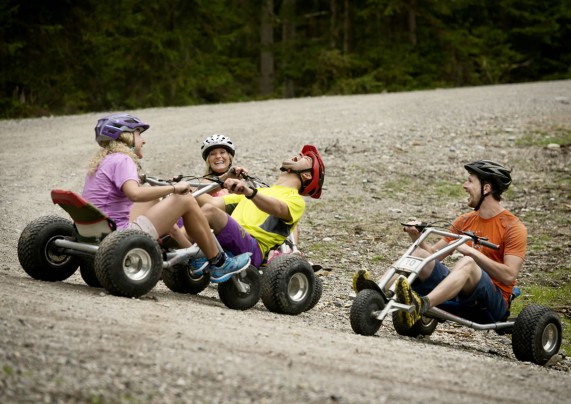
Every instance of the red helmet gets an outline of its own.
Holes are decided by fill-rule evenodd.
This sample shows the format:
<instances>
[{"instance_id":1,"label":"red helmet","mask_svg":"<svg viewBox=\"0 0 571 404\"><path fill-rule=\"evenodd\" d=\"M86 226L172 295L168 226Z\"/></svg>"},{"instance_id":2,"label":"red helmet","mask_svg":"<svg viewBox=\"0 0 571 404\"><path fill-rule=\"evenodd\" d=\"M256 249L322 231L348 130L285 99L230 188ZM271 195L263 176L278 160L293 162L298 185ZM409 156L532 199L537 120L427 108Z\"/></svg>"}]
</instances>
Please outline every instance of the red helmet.
<instances>
[{"instance_id":1,"label":"red helmet","mask_svg":"<svg viewBox=\"0 0 571 404\"><path fill-rule=\"evenodd\" d=\"M312 178L308 184L302 184L300 191L301 195L309 196L316 199L320 199L325 172L324 164L316 148L312 145L304 145L301 152L302 155L311 157L313 162L312 169L311 167Z\"/></svg>"}]
</instances>

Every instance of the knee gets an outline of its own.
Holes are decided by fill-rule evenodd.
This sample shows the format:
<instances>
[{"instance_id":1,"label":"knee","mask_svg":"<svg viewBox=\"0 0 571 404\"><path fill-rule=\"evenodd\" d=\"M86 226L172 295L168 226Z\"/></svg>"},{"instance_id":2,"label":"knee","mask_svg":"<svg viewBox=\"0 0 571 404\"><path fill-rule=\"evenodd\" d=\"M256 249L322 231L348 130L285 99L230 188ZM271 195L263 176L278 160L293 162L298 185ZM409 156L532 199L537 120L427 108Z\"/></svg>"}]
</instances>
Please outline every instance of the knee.
<instances>
[{"instance_id":1,"label":"knee","mask_svg":"<svg viewBox=\"0 0 571 404\"><path fill-rule=\"evenodd\" d=\"M186 210L195 210L200 209L200 207L197 202L195 198L191 195L189 194L185 194L187 195L174 195L177 204L184 206L185 206Z\"/></svg>"},{"instance_id":2,"label":"knee","mask_svg":"<svg viewBox=\"0 0 571 404\"><path fill-rule=\"evenodd\" d=\"M471 272L479 268L473 258L466 256L464 256L457 262L455 266L455 270L461 270L469 272Z\"/></svg>"},{"instance_id":3,"label":"knee","mask_svg":"<svg viewBox=\"0 0 571 404\"><path fill-rule=\"evenodd\" d=\"M207 203L203 205L202 205L201 209L204 214L207 218L213 216L219 212L221 212L221 210L213 204Z\"/></svg>"},{"instance_id":4,"label":"knee","mask_svg":"<svg viewBox=\"0 0 571 404\"><path fill-rule=\"evenodd\" d=\"M417 248L413 251L412 256L420 258L425 258L429 256L430 254L429 252L421 248Z\"/></svg>"}]
</instances>

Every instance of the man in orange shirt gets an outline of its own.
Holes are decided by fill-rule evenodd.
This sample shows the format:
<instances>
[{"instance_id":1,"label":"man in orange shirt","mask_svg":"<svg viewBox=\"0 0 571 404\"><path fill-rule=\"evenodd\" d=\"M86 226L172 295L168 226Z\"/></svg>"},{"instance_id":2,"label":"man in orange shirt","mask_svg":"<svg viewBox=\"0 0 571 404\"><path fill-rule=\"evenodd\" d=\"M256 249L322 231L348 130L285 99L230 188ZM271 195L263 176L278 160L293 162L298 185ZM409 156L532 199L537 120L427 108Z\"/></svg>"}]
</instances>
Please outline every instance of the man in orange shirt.
<instances>
[{"instance_id":1,"label":"man in orange shirt","mask_svg":"<svg viewBox=\"0 0 571 404\"><path fill-rule=\"evenodd\" d=\"M472 246L470 242L460 246L455 250L464 255L450 272L439 260L434 260L422 269L417 279L410 286L405 277L401 276L397 279L396 290L397 300L402 303L415 305L415 313L398 312L410 327L428 310L449 300L454 300L462 306L487 308L495 321L502 319L508 313L509 299L516 279L523 264L526 252L527 230L521 221L501 205L501 195L511 184L511 171L496 162L485 160L479 160L464 166L469 175L463 185L464 190L468 193L468 204L474 211L458 217L450 228L450 232L471 231L478 236L487 237L490 242L500 246L498 251L480 245ZM443 238L434 244L422 243L413 255L426 257L447 245L452 239ZM419 238L419 231L413 225L403 227L413 241ZM438 259L443 260L447 255L441 255Z\"/></svg>"}]
</instances>

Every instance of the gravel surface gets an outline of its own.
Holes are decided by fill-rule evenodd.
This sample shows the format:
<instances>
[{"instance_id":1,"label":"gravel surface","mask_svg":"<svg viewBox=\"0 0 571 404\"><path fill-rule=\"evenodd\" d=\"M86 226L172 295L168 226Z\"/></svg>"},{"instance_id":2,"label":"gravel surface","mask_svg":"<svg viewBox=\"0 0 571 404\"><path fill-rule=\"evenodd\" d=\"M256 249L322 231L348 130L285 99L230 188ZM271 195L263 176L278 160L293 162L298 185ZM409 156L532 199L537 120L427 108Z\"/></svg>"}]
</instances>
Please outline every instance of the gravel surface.
<instances>
[{"instance_id":1,"label":"gravel surface","mask_svg":"<svg viewBox=\"0 0 571 404\"><path fill-rule=\"evenodd\" d=\"M323 155L327 170L326 187L320 200L307 200L307 211L301 225L300 246L309 260L323 266L324 293L316 308L295 317L271 313L260 303L244 312L230 310L221 303L214 285L197 296L176 294L161 284L140 299L115 298L101 289L87 287L77 273L64 282L48 283L33 280L20 268L15 247L22 229L33 219L48 214L67 215L50 201L49 191L54 188L81 190L87 165L96 148L92 127L105 112L72 116L0 121L0 192L1 237L0 246L0 403L76 403L285 402L344 403L405 401L470 402L561 402L571 395L571 361L563 351L546 367L517 361L512 353L510 337L442 323L431 337L416 339L397 336L388 319L373 338L356 335L349 324L351 278L356 269L368 268L376 278L403 252L409 242L398 223L408 218L449 221L466 210L465 195L460 191L466 161L483 158L498 160L514 168L514 184L506 196L505 206L523 218L533 240L545 248L531 250L519 280L522 286L547 279L542 275L556 267L569 268L571 253L569 215L571 210L569 145L543 145L535 140L571 130L571 80L527 84L343 97L329 97L131 111L150 124L142 167L150 174L167 177L179 174L200 175L203 169L199 149L202 138L213 133L226 133L237 143L237 161L255 175L271 183L282 160L298 150L305 143L315 144Z\"/></svg>"}]
</instances>

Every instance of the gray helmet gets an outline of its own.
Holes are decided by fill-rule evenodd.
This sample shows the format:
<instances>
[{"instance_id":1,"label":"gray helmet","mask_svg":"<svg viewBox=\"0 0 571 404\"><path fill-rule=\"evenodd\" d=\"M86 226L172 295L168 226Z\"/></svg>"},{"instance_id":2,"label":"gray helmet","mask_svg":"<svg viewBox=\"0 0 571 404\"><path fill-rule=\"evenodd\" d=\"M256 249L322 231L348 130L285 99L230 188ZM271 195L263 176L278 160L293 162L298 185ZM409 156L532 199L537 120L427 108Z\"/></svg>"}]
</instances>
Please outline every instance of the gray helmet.
<instances>
[{"instance_id":1,"label":"gray helmet","mask_svg":"<svg viewBox=\"0 0 571 404\"><path fill-rule=\"evenodd\" d=\"M201 148L202 158L206 161L208 154L211 149L219 147L225 148L234 158L235 152L235 148L233 143L229 137L219 134L215 134L206 138L203 142Z\"/></svg>"},{"instance_id":2,"label":"gray helmet","mask_svg":"<svg viewBox=\"0 0 571 404\"><path fill-rule=\"evenodd\" d=\"M467 171L474 173L481 181L486 181L491 182L496 191L502 192L508 189L512 181L511 176L511 170L494 161L486 160L480 160L467 164L464 166Z\"/></svg>"},{"instance_id":3,"label":"gray helmet","mask_svg":"<svg viewBox=\"0 0 571 404\"><path fill-rule=\"evenodd\" d=\"M148 129L151 125L146 124L136 116L120 113L112 114L98 120L95 130L95 138L98 144L102 145L102 143L112 140L117 140L122 132L133 132L137 129L140 129L141 133Z\"/></svg>"}]
</instances>

